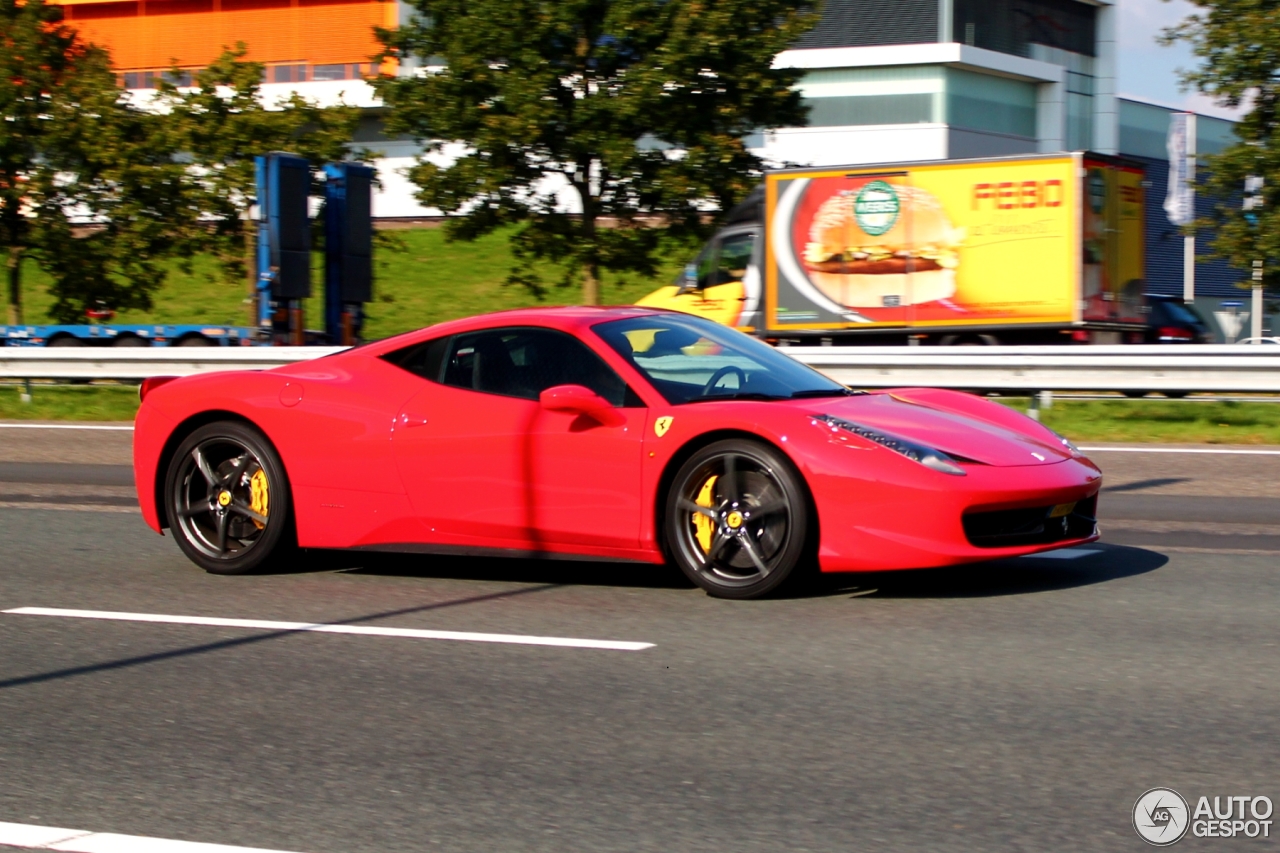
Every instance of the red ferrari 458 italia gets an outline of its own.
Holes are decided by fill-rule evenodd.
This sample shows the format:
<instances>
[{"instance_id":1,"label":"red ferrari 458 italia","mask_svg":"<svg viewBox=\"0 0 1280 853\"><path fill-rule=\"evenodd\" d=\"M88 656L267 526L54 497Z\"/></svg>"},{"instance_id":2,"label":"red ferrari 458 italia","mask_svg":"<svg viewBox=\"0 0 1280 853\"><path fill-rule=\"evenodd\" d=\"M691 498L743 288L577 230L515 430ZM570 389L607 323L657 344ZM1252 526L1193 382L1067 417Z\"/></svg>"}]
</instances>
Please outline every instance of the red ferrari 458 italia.
<instances>
[{"instance_id":1,"label":"red ferrari 458 italia","mask_svg":"<svg viewBox=\"0 0 1280 853\"><path fill-rule=\"evenodd\" d=\"M158 532L168 527L189 559L211 572L237 574L287 559L298 547L434 553L486 553L674 563L712 595L739 599L766 595L808 566L839 572L935 567L1032 553L1094 540L1101 473L1068 440L1016 412L966 393L917 388L868 393L850 390L763 343L710 321L678 313L626 307L519 310L455 321L278 369L147 380L135 430L135 472L144 519Z\"/></svg>"}]
</instances>

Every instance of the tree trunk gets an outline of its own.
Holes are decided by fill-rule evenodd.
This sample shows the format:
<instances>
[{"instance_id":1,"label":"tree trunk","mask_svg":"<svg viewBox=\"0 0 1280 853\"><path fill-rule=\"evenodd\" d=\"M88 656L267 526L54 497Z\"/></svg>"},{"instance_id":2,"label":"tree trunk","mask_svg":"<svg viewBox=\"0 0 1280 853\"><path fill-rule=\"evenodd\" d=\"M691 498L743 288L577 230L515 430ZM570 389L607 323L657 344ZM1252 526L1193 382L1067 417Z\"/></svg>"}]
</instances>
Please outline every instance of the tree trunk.
<instances>
[{"instance_id":1,"label":"tree trunk","mask_svg":"<svg viewBox=\"0 0 1280 853\"><path fill-rule=\"evenodd\" d=\"M582 167L583 181L578 185L582 206L582 240L592 258L582 264L583 286L582 300L584 305L601 305L601 292L598 265L595 260L594 254L596 231L594 199L591 194L589 165Z\"/></svg>"},{"instance_id":2,"label":"tree trunk","mask_svg":"<svg viewBox=\"0 0 1280 853\"><path fill-rule=\"evenodd\" d=\"M600 283L597 268L594 263L587 262L583 268L583 305L601 305Z\"/></svg>"},{"instance_id":3,"label":"tree trunk","mask_svg":"<svg viewBox=\"0 0 1280 853\"><path fill-rule=\"evenodd\" d=\"M8 298L9 302L8 321L10 325L22 325L24 321L21 296L21 265L23 249L18 246L10 246L8 262Z\"/></svg>"}]
</instances>

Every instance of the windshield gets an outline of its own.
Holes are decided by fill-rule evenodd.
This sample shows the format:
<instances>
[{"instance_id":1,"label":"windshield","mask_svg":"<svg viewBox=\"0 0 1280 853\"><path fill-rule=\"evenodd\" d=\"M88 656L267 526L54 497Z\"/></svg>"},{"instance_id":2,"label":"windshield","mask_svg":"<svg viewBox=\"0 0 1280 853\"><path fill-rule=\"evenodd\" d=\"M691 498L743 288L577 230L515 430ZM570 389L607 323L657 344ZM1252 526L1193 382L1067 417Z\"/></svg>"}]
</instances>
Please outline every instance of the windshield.
<instances>
[{"instance_id":1,"label":"windshield","mask_svg":"<svg viewBox=\"0 0 1280 853\"><path fill-rule=\"evenodd\" d=\"M680 314L628 318L601 323L592 328L606 343L637 368L670 404L732 399L777 400L852 394L843 386L757 340L709 320Z\"/></svg>"}]
</instances>

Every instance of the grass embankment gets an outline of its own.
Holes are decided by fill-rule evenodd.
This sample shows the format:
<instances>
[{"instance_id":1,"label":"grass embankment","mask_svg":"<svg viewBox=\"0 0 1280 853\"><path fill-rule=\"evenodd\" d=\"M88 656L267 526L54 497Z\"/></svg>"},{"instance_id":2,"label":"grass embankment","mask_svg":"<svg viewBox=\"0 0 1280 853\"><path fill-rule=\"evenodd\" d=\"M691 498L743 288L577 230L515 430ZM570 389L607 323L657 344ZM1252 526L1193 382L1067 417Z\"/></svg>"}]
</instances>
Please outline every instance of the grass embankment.
<instances>
[{"instance_id":1,"label":"grass embankment","mask_svg":"<svg viewBox=\"0 0 1280 853\"><path fill-rule=\"evenodd\" d=\"M1054 401L1052 407L1041 412L1041 422L1077 442L1194 443L1217 444L1263 444L1280 445L1280 403L1201 402L1153 399L1079 400L1059 400ZM1031 402L1025 399L1001 400L1024 413Z\"/></svg>"},{"instance_id":2,"label":"grass embankment","mask_svg":"<svg viewBox=\"0 0 1280 853\"><path fill-rule=\"evenodd\" d=\"M471 242L446 242L443 228L422 228L390 232L404 243L404 251L378 250L375 266L375 299L367 305L366 338L377 339L443 321L492 311L538 305L574 304L580 301L580 287L554 287L558 272L549 266L539 269L548 285L545 299L540 301L524 287L503 285L512 265L506 230ZM155 295L152 311L120 311L114 323L196 323L238 325L251 325L247 283L228 284L216 278L211 260L197 258L189 274L174 266L163 288ZM675 245L666 254L655 277L605 276L602 297L605 304L628 304L673 279L693 250ZM27 323L50 322L47 313L53 301L47 291L48 279L31 264L24 266L26 314ZM318 296L304 301L308 328L323 326L323 300ZM316 255L312 281L317 295L323 291L320 255Z\"/></svg>"},{"instance_id":3,"label":"grass embankment","mask_svg":"<svg viewBox=\"0 0 1280 853\"><path fill-rule=\"evenodd\" d=\"M99 421L132 421L139 405L137 386L120 385L116 386L51 386L35 384L33 388L32 401L26 404L20 400L21 386L9 385L0 386L0 420Z\"/></svg>"}]
</instances>

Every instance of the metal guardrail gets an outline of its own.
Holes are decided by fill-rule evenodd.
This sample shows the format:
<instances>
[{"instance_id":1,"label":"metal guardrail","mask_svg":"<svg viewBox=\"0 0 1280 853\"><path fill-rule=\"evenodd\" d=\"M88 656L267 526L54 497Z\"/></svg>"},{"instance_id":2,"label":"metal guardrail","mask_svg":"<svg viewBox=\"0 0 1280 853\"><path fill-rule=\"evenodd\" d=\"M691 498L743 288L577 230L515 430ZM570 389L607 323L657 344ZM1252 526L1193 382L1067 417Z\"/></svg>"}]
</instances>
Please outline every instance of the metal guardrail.
<instances>
[{"instance_id":1,"label":"metal guardrail","mask_svg":"<svg viewBox=\"0 0 1280 853\"><path fill-rule=\"evenodd\" d=\"M926 386L971 389L1003 389L1033 392L1083 390L1140 391L1280 392L1280 347L1228 345L1163 346L969 347L785 347L780 350L852 387ZM185 375L223 370L266 369L341 351L342 347L159 348L155 349L97 348L0 348L0 378L19 379L139 380L154 375Z\"/></svg>"},{"instance_id":2,"label":"metal guardrail","mask_svg":"<svg viewBox=\"0 0 1280 853\"><path fill-rule=\"evenodd\" d=\"M34 348L0 347L0 378L23 379L139 380L153 376L181 376L218 371L268 369L341 351L344 347L225 347L123 348L101 347L66 348Z\"/></svg>"},{"instance_id":3,"label":"metal guardrail","mask_svg":"<svg viewBox=\"0 0 1280 853\"><path fill-rule=\"evenodd\" d=\"M934 347L789 347L781 350L851 387L925 386L980 390L1069 391L1280 392L1280 347L1244 345L1137 345L1133 346L1051 346L938 348Z\"/></svg>"}]
</instances>

